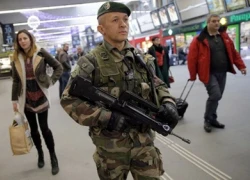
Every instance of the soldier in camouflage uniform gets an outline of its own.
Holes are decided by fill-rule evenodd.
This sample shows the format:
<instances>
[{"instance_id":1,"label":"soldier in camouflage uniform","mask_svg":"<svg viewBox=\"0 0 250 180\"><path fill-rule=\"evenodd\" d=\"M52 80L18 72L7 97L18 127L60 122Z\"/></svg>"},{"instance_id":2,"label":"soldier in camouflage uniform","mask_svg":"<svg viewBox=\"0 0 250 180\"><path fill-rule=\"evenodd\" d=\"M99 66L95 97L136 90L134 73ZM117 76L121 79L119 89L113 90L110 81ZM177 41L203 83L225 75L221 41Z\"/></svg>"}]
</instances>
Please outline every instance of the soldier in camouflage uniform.
<instances>
[{"instance_id":1,"label":"soldier in camouflage uniform","mask_svg":"<svg viewBox=\"0 0 250 180\"><path fill-rule=\"evenodd\" d=\"M96 146L96 151L93 156L94 160L96 164L99 177L102 180L126 180L129 170L135 180L159 180L161 175L164 173L160 151L154 145L154 136L153 131L145 124L135 125L133 120L122 114L105 108L69 95L69 91L72 81L77 75L89 78L92 80L94 86L101 88L117 98L125 90L129 90L147 100L152 101L153 96L146 70L139 64L135 62L134 55L135 48L131 46L127 40L129 29L128 18L131 12L129 8L123 4L114 2L107 2L102 5L98 11L98 31L104 36L104 41L88 54L80 58L74 71L72 72L70 80L63 94L61 101L61 105L74 121L81 125L90 127L89 135ZM161 104L159 114L170 126L173 130L178 121L178 115L173 97L169 93L165 84L155 76L154 80L158 99ZM143 59L151 61L152 57L149 55Z\"/></svg>"}]
</instances>

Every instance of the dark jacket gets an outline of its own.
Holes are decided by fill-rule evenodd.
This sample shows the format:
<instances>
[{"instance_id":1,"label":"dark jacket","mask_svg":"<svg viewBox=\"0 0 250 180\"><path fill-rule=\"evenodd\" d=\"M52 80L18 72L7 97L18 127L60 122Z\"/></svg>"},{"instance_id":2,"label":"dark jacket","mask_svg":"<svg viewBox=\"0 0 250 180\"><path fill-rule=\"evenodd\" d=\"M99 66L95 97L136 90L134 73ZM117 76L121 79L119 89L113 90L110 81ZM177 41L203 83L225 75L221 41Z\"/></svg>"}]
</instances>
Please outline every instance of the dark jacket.
<instances>
[{"instance_id":1,"label":"dark jacket","mask_svg":"<svg viewBox=\"0 0 250 180\"><path fill-rule=\"evenodd\" d=\"M190 79L192 80L196 80L196 75L198 74L200 80L204 83L208 83L210 74L210 52L209 43L207 39L206 39L208 31L206 26L203 30L199 35L194 38L189 48L188 61L188 67L190 75ZM224 43L230 60L230 67L229 72L236 74L236 72L233 66L234 64L240 70L246 68L246 67L240 55L236 50L233 42L230 38L226 32L225 28L221 29L219 29L219 32Z\"/></svg>"},{"instance_id":2,"label":"dark jacket","mask_svg":"<svg viewBox=\"0 0 250 180\"><path fill-rule=\"evenodd\" d=\"M169 76L169 58L168 51L167 47L163 47L164 53L163 61L163 65L162 72L160 69L158 65L157 60L155 48L153 45L149 48L148 53L154 57L155 57L156 60L154 62L155 66L156 76L157 76L166 83L168 87L170 87Z\"/></svg>"},{"instance_id":3,"label":"dark jacket","mask_svg":"<svg viewBox=\"0 0 250 180\"><path fill-rule=\"evenodd\" d=\"M60 52L59 57L58 59L60 63L61 63L63 68L63 72L70 72L71 70L70 58L67 52L63 50L63 51Z\"/></svg>"},{"instance_id":4,"label":"dark jacket","mask_svg":"<svg viewBox=\"0 0 250 180\"><path fill-rule=\"evenodd\" d=\"M33 60L33 69L35 77L38 83L42 87L47 89L51 85L55 84L55 83L60 77L62 73L62 67L60 63L55 59L46 51L42 48L41 47L34 55L32 60ZM12 89L12 101L17 101L22 92L26 87L22 87L26 84L24 68L24 60L21 54L19 54L19 58L18 59L13 61L12 64L12 76L13 80ZM49 76L46 72L46 66L47 64L53 68L53 72L52 76Z\"/></svg>"}]
</instances>

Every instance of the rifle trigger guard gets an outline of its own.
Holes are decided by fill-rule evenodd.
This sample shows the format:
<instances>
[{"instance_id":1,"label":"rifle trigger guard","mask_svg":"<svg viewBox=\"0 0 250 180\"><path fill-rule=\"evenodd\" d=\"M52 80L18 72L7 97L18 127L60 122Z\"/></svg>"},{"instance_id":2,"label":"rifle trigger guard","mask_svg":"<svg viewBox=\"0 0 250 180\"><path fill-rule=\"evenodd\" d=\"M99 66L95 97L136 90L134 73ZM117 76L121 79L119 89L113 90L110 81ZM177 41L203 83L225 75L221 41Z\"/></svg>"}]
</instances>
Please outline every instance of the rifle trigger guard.
<instances>
[{"instance_id":1,"label":"rifle trigger guard","mask_svg":"<svg viewBox=\"0 0 250 180\"><path fill-rule=\"evenodd\" d=\"M170 127L167 125L162 125L163 129L168 132L170 131Z\"/></svg>"}]
</instances>

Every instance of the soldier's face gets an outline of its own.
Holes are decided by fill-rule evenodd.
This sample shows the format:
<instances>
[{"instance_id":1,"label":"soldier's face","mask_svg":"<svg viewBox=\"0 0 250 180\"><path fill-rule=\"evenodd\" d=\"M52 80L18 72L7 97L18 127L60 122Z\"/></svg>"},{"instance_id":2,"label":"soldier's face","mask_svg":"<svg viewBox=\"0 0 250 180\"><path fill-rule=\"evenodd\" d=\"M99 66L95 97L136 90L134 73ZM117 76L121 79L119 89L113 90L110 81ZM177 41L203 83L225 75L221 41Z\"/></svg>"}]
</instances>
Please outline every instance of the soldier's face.
<instances>
[{"instance_id":1,"label":"soldier's face","mask_svg":"<svg viewBox=\"0 0 250 180\"><path fill-rule=\"evenodd\" d=\"M122 42L127 39L128 35L129 27L128 19L129 19L126 13L114 12L110 13L107 13L102 16L101 24L98 26L98 30L104 37L108 42Z\"/></svg>"}]
</instances>

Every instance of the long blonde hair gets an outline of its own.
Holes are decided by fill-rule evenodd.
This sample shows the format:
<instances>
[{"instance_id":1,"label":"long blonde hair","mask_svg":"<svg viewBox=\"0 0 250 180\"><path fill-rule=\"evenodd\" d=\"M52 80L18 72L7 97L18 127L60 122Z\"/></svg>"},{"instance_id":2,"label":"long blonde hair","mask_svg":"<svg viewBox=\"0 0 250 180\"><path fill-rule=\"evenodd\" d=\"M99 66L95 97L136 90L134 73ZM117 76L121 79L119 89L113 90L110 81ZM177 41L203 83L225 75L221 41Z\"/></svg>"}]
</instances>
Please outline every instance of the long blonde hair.
<instances>
[{"instance_id":1,"label":"long blonde hair","mask_svg":"<svg viewBox=\"0 0 250 180\"><path fill-rule=\"evenodd\" d=\"M28 30L24 29L19 31L18 32L16 35L14 46L15 51L14 49L13 59L14 61L18 60L18 57L19 53L22 54L22 55L25 61L27 58L31 58L36 51L37 51L37 47L35 43L35 39L34 37ZM18 38L19 34L22 34L20 33L24 33L29 37L30 41L31 42L29 51L26 54L24 50L21 46L20 46Z\"/></svg>"}]
</instances>

